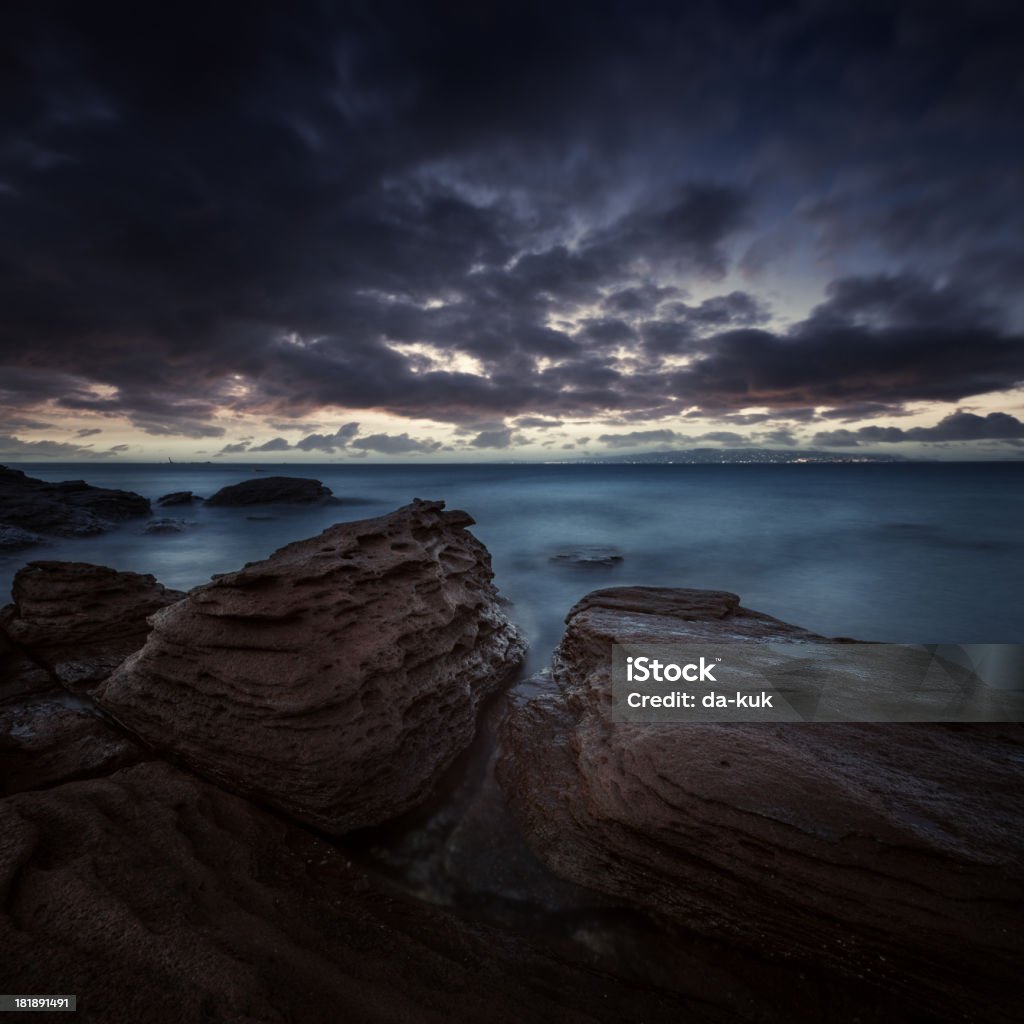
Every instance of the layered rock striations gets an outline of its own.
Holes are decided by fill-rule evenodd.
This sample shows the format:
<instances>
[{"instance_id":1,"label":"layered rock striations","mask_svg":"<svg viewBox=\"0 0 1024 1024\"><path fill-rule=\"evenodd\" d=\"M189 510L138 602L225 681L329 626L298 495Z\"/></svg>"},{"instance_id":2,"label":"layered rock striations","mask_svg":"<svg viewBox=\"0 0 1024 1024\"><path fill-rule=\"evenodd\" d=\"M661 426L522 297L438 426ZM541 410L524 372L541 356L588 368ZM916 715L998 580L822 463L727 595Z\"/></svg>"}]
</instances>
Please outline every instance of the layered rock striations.
<instances>
[{"instance_id":1,"label":"layered rock striations","mask_svg":"<svg viewBox=\"0 0 1024 1024\"><path fill-rule=\"evenodd\" d=\"M222 576L153 616L150 639L96 693L97 702L130 730L227 788L268 801L300 820L336 834L385 820L421 801L473 735L478 704L522 661L524 641L500 609L486 549L465 529L473 520L463 512L443 512L443 503L417 501L385 517L333 526L317 537L286 546L266 560Z\"/></svg>"},{"instance_id":2,"label":"layered rock striations","mask_svg":"<svg viewBox=\"0 0 1024 1024\"><path fill-rule=\"evenodd\" d=\"M553 666L557 691L516 703L505 720L499 776L536 852L560 875L683 926L778 959L843 973L909 996L928 1019L1011 1020L1016 1011L1016 978L1024 951L1019 912L1024 898L1024 730L1019 726L760 724L612 724L611 717L611 644L818 640L810 633L741 607L734 594L640 587L593 592L572 610Z\"/></svg>"},{"instance_id":3,"label":"layered rock striations","mask_svg":"<svg viewBox=\"0 0 1024 1024\"><path fill-rule=\"evenodd\" d=\"M14 579L12 604L0 611L0 794L5 795L114 771L148 757L144 746L102 717L86 696L90 688L107 676L127 655L142 646L148 632L147 615L184 595L161 586L151 577L81 563L35 562L22 569Z\"/></svg>"},{"instance_id":4,"label":"layered rock striations","mask_svg":"<svg viewBox=\"0 0 1024 1024\"><path fill-rule=\"evenodd\" d=\"M11 640L54 674L63 686L77 692L87 691L103 680L130 654L142 647L149 632L148 616L184 597L184 593L161 586L152 575L119 571L102 566L76 562L36 561L17 572L12 587L12 603L0 611L0 621Z\"/></svg>"},{"instance_id":5,"label":"layered rock striations","mask_svg":"<svg viewBox=\"0 0 1024 1024\"><path fill-rule=\"evenodd\" d=\"M361 870L344 850L298 826L169 765L151 762L112 775L0 801L0 988L7 992L74 992L81 1016L114 1024L175 1024L216 1021L390 1024L463 1022L581 1024L689 1019L700 1024L722 1024L735 1018L716 1005L685 1004L668 992L642 989L595 968L584 953L473 923L444 908L417 901Z\"/></svg>"}]
</instances>

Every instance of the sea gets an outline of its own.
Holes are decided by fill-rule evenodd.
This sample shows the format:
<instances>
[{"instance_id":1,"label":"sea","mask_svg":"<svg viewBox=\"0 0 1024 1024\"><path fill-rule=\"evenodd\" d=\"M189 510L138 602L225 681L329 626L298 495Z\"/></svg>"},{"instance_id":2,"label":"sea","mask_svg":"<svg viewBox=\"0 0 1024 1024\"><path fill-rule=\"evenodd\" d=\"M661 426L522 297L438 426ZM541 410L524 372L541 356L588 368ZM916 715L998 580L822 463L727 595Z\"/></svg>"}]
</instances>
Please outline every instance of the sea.
<instances>
[{"instance_id":1,"label":"sea","mask_svg":"<svg viewBox=\"0 0 1024 1024\"><path fill-rule=\"evenodd\" d=\"M147 534L144 521L133 521L97 538L51 541L46 546L0 556L0 595L7 596L15 571L33 559L81 560L151 574L170 587L188 589L270 554L286 543L317 534L335 522L380 516L416 498L439 499L475 518L474 533L491 551L496 584L532 643L528 672L547 666L571 606L593 589L629 585L701 588L732 591L749 607L828 636L901 643L1024 643L1024 462L908 463L722 465L382 464L19 464L29 475L49 481L84 479L93 485L134 491L154 500L154 515L181 520L182 532ZM333 490L339 504L237 508L155 507L155 499L172 491L190 490L201 496L260 475L315 477Z\"/></svg>"}]
</instances>

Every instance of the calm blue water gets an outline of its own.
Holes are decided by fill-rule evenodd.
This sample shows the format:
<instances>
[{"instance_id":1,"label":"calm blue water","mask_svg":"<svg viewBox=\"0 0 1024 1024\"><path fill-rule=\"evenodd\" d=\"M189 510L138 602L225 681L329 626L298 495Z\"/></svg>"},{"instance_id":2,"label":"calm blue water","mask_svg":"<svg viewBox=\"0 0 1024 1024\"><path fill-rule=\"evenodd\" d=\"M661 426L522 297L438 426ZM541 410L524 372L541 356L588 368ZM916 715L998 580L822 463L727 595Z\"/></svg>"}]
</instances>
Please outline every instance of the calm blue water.
<instances>
[{"instance_id":1,"label":"calm blue water","mask_svg":"<svg viewBox=\"0 0 1024 1024\"><path fill-rule=\"evenodd\" d=\"M153 574L170 586L187 589L339 521L380 515L416 497L445 500L450 508L464 508L478 521L474 531L492 552L497 583L533 642L532 668L546 664L569 607L590 589L635 584L726 589L738 593L746 605L822 633L893 642L1024 643L1024 463L711 466L308 465L267 468L271 474L317 477L340 498L361 502L341 507L250 509L171 508L157 513L189 522L184 534L145 535L139 522L97 539L60 542L0 559L0 589L5 596L15 571L33 557L90 561ZM152 498L180 489L207 496L222 486L257 476L252 465L48 465L19 466L43 480L82 478L96 485L132 490ZM625 556L617 566L582 568L550 561L552 554L580 544L612 546ZM272 515L255 522L246 515Z\"/></svg>"}]
</instances>

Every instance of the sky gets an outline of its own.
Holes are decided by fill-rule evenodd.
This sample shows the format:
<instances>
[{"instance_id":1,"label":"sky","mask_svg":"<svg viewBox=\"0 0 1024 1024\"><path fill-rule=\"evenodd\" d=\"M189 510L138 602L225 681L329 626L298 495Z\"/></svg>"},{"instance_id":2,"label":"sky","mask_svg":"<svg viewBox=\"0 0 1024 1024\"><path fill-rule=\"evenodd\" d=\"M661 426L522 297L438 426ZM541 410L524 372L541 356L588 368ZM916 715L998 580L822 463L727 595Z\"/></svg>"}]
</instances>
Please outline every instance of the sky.
<instances>
[{"instance_id":1,"label":"sky","mask_svg":"<svg viewBox=\"0 0 1024 1024\"><path fill-rule=\"evenodd\" d=\"M1018 2L601 3L373 2L360 3L8 4L0 20L0 460L440 461L575 458L690 447L743 446L957 458L1024 458L1024 10Z\"/></svg>"}]
</instances>

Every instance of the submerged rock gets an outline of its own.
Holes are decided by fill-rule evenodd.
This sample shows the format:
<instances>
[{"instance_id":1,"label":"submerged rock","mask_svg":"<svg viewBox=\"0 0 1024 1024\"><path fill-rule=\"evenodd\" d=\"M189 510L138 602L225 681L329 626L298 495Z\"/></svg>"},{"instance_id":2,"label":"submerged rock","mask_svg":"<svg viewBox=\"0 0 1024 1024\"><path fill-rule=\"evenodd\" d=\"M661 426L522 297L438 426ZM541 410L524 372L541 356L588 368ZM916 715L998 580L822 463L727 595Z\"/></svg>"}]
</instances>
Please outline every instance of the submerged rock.
<instances>
[{"instance_id":1,"label":"submerged rock","mask_svg":"<svg viewBox=\"0 0 1024 1024\"><path fill-rule=\"evenodd\" d=\"M623 562L623 555L617 550L611 547L596 545L581 545L557 552L550 557L550 561L559 564L591 568L610 567Z\"/></svg>"},{"instance_id":2,"label":"submerged rock","mask_svg":"<svg viewBox=\"0 0 1024 1024\"><path fill-rule=\"evenodd\" d=\"M150 500L132 492L94 487L82 481L66 481L52 484L26 476L23 472L0 466L0 524L65 537L91 536L112 529L121 521L151 515Z\"/></svg>"},{"instance_id":3,"label":"submerged rock","mask_svg":"<svg viewBox=\"0 0 1024 1024\"><path fill-rule=\"evenodd\" d=\"M45 538L38 534L17 527L0 524L0 552L17 550L45 543Z\"/></svg>"},{"instance_id":4,"label":"submerged rock","mask_svg":"<svg viewBox=\"0 0 1024 1024\"><path fill-rule=\"evenodd\" d=\"M385 517L333 526L316 537L286 546L266 560L219 577L153 617L153 631L144 647L121 667L97 693L99 703L135 733L227 787L269 801L300 820L336 833L383 821L421 801L473 735L478 705L522 661L524 641L499 608L487 551L465 528L474 521L464 512L443 512L443 502L415 502Z\"/></svg>"},{"instance_id":5,"label":"submerged rock","mask_svg":"<svg viewBox=\"0 0 1024 1024\"><path fill-rule=\"evenodd\" d=\"M558 691L515 703L504 724L499 776L535 850L557 874L683 926L777 959L873 980L888 991L910 993L927 1019L1012 1020L1024 943L1018 914L1024 894L1024 730L1019 726L788 724L612 724L610 667L612 644L814 640L814 634L744 608L732 593L621 587L590 594L571 611L553 669Z\"/></svg>"},{"instance_id":6,"label":"submerged rock","mask_svg":"<svg viewBox=\"0 0 1024 1024\"><path fill-rule=\"evenodd\" d=\"M148 534L156 534L179 533L185 532L186 528L185 521L171 518L156 518L147 523L142 532Z\"/></svg>"},{"instance_id":7,"label":"submerged rock","mask_svg":"<svg viewBox=\"0 0 1024 1024\"><path fill-rule=\"evenodd\" d=\"M107 677L128 655L142 647L149 630L147 616L181 599L185 594L161 586L152 575L125 572L86 563L35 560L17 573L12 586L13 603L0 611L0 620L11 640L49 669L63 685L74 691L88 690Z\"/></svg>"},{"instance_id":8,"label":"submerged rock","mask_svg":"<svg viewBox=\"0 0 1024 1024\"><path fill-rule=\"evenodd\" d=\"M266 504L306 504L326 502L333 492L318 480L293 477L264 477L224 487L207 500L208 505L218 507L233 507Z\"/></svg>"},{"instance_id":9,"label":"submerged rock","mask_svg":"<svg viewBox=\"0 0 1024 1024\"><path fill-rule=\"evenodd\" d=\"M192 491L181 491L166 494L157 499L157 504L164 507L173 506L190 505L194 503L202 502L204 499L198 496L194 495Z\"/></svg>"}]
</instances>

